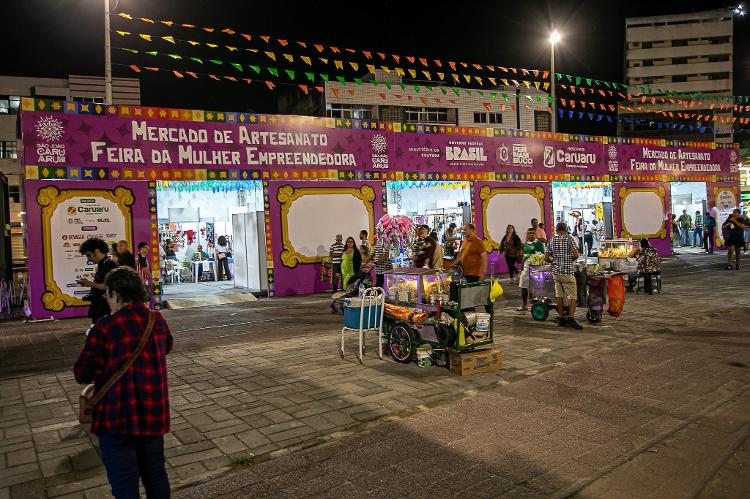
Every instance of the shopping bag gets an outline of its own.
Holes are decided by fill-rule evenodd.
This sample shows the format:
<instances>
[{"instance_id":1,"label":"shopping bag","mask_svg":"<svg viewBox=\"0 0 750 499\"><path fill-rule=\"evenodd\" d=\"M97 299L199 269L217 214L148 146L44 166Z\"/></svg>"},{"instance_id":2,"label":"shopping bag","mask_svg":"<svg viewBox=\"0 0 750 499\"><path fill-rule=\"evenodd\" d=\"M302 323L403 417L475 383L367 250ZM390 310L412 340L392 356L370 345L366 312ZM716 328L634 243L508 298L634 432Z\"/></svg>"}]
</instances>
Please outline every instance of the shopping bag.
<instances>
[{"instance_id":1,"label":"shopping bag","mask_svg":"<svg viewBox=\"0 0 750 499\"><path fill-rule=\"evenodd\" d=\"M319 277L321 282L328 282L328 283L332 282L332 263L330 258L323 258L321 262L320 275Z\"/></svg>"},{"instance_id":2,"label":"shopping bag","mask_svg":"<svg viewBox=\"0 0 750 499\"><path fill-rule=\"evenodd\" d=\"M625 296L624 274L617 274L610 277L608 283L608 303L609 301L608 313L615 317L619 317L621 314L624 306Z\"/></svg>"}]
</instances>

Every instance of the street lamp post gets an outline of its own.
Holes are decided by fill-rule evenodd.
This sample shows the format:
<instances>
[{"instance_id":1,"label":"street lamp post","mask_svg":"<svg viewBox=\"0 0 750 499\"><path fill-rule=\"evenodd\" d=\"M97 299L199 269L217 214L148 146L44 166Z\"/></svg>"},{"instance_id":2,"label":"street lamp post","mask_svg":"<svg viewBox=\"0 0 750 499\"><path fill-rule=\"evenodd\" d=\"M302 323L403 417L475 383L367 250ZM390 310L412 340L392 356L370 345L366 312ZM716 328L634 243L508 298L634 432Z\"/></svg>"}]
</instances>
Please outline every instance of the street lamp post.
<instances>
[{"instance_id":1,"label":"street lamp post","mask_svg":"<svg viewBox=\"0 0 750 499\"><path fill-rule=\"evenodd\" d=\"M551 50L550 52L551 56L551 60L550 83L552 104L551 121L551 130L554 134L556 131L556 117L557 113L556 104L555 77L555 45L561 40L561 36L557 30L553 30L549 38Z\"/></svg>"},{"instance_id":2,"label":"street lamp post","mask_svg":"<svg viewBox=\"0 0 750 499\"><path fill-rule=\"evenodd\" d=\"M112 104L112 77L111 54L110 29L110 7L109 0L104 0L104 10L105 50L105 104Z\"/></svg>"}]
</instances>

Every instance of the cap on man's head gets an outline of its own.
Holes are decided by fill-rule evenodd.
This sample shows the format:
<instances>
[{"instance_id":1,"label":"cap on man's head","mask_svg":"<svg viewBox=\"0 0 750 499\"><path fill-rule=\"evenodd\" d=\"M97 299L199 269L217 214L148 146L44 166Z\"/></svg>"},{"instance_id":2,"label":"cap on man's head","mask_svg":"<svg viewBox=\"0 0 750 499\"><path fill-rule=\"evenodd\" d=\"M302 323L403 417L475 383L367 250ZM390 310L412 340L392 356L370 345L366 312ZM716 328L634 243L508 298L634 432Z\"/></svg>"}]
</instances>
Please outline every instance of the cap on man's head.
<instances>
[{"instance_id":1,"label":"cap on man's head","mask_svg":"<svg viewBox=\"0 0 750 499\"><path fill-rule=\"evenodd\" d=\"M342 239L343 239L343 236L340 234L338 234L335 236L337 240Z\"/></svg>"}]
</instances>

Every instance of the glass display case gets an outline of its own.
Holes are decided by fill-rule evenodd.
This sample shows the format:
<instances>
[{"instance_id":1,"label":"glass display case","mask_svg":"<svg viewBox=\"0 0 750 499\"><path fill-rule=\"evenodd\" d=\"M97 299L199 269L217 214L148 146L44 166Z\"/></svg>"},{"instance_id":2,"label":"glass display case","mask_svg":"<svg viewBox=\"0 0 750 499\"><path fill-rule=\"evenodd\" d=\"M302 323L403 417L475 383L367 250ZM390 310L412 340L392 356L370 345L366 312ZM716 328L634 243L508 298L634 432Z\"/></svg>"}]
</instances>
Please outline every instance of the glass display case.
<instances>
[{"instance_id":1,"label":"glass display case","mask_svg":"<svg viewBox=\"0 0 750 499\"><path fill-rule=\"evenodd\" d=\"M434 305L440 302L448 302L452 276L444 271L420 268L400 268L385 273L385 289L388 302L404 306L414 307L422 305Z\"/></svg>"},{"instance_id":2,"label":"glass display case","mask_svg":"<svg viewBox=\"0 0 750 499\"><path fill-rule=\"evenodd\" d=\"M601 241L598 255L600 268L619 272L624 272L634 265L636 254L640 246L639 242L631 239L614 239L610 240L605 240Z\"/></svg>"}]
</instances>

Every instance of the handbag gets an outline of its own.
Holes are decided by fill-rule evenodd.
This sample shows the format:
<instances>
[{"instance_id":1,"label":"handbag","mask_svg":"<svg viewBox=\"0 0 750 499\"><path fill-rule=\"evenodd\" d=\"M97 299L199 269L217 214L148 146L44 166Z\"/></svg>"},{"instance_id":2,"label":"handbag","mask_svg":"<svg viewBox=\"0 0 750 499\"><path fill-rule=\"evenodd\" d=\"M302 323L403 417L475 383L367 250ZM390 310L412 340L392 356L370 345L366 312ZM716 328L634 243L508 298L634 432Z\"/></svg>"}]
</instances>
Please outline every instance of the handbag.
<instances>
[{"instance_id":1,"label":"handbag","mask_svg":"<svg viewBox=\"0 0 750 499\"><path fill-rule=\"evenodd\" d=\"M155 320L155 315L153 311L149 310L149 317L146 329L136 349L131 355L107 381L97 393L94 383L88 384L82 391L79 397L79 424L91 423L93 419L92 415L93 407L100 402L109 389L113 386L130 367L143 350L149 338L153 328Z\"/></svg>"},{"instance_id":2,"label":"handbag","mask_svg":"<svg viewBox=\"0 0 750 499\"><path fill-rule=\"evenodd\" d=\"M223 260L227 258L227 254L224 252L219 252L217 255L218 260Z\"/></svg>"}]
</instances>

